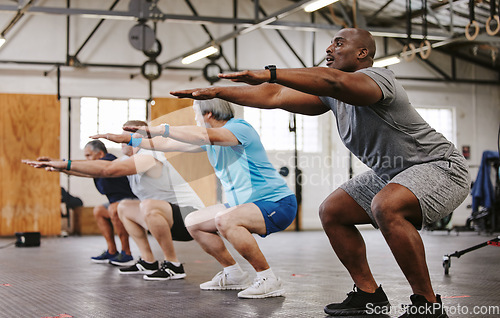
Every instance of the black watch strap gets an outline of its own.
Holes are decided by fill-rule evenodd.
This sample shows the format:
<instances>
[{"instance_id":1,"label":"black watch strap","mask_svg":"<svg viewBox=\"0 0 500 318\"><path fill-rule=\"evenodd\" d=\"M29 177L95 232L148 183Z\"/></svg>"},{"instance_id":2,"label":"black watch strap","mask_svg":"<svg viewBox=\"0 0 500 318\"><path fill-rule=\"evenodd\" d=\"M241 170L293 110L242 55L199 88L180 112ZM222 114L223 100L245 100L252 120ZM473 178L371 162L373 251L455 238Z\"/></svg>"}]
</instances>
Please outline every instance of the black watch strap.
<instances>
[{"instance_id":1,"label":"black watch strap","mask_svg":"<svg viewBox=\"0 0 500 318\"><path fill-rule=\"evenodd\" d=\"M276 70L276 66L274 65L268 65L264 67L266 68L265 69L270 71L270 75L271 75L269 82L270 83L276 83L277 81Z\"/></svg>"}]
</instances>

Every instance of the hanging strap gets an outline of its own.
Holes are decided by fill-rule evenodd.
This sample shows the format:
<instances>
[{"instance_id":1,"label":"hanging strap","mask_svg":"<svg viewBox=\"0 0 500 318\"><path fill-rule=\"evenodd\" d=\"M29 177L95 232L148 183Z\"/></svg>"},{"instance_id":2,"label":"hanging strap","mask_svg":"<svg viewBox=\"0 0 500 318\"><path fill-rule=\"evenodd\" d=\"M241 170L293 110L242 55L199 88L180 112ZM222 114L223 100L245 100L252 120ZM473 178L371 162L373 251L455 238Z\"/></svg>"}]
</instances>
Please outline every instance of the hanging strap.
<instances>
[{"instance_id":1,"label":"hanging strap","mask_svg":"<svg viewBox=\"0 0 500 318\"><path fill-rule=\"evenodd\" d=\"M410 43L411 41L411 35L412 31L411 20L412 11L411 6L411 0L406 0L406 4L407 22L407 43Z\"/></svg>"},{"instance_id":2,"label":"hanging strap","mask_svg":"<svg viewBox=\"0 0 500 318\"><path fill-rule=\"evenodd\" d=\"M423 39L420 44L419 49L420 49L419 53L421 58L425 59L429 58L432 49L431 44L427 39L427 0L422 0L422 31Z\"/></svg>"},{"instance_id":3,"label":"hanging strap","mask_svg":"<svg viewBox=\"0 0 500 318\"><path fill-rule=\"evenodd\" d=\"M469 18L470 22L475 21L475 0L469 0Z\"/></svg>"},{"instance_id":4,"label":"hanging strap","mask_svg":"<svg viewBox=\"0 0 500 318\"><path fill-rule=\"evenodd\" d=\"M405 46L403 47L402 56L404 60L409 62L415 58L416 53L415 49L416 49L414 44L412 43L411 34L412 33L411 20L412 11L411 4L411 0L406 0L407 25L407 42ZM407 52L409 49L411 53L407 54Z\"/></svg>"},{"instance_id":5,"label":"hanging strap","mask_svg":"<svg viewBox=\"0 0 500 318\"><path fill-rule=\"evenodd\" d=\"M422 0L422 11L423 9L422 16L422 31L423 39L425 40L427 37L427 0Z\"/></svg>"}]
</instances>

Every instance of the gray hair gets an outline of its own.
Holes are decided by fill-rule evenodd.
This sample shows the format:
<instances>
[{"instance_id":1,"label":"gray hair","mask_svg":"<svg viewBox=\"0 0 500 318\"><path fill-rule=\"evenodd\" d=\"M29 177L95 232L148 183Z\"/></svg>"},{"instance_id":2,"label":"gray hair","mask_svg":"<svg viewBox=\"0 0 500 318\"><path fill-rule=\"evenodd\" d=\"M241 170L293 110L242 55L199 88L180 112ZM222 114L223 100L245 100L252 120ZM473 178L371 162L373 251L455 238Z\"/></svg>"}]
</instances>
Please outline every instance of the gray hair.
<instances>
[{"instance_id":1,"label":"gray hair","mask_svg":"<svg viewBox=\"0 0 500 318\"><path fill-rule=\"evenodd\" d=\"M95 153L101 151L105 154L109 153L108 152L106 147L102 141L98 140L92 140L85 145L85 147L90 147L93 152Z\"/></svg>"},{"instance_id":2,"label":"gray hair","mask_svg":"<svg viewBox=\"0 0 500 318\"><path fill-rule=\"evenodd\" d=\"M139 120L129 120L122 125L124 126L148 126L148 125L145 121Z\"/></svg>"},{"instance_id":3,"label":"gray hair","mask_svg":"<svg viewBox=\"0 0 500 318\"><path fill-rule=\"evenodd\" d=\"M233 108L230 103L224 100L218 99L213 99L209 100L203 100L195 101L195 105L198 105L200 109L202 116L208 113L212 113L213 118L218 121L226 121L234 118L234 112Z\"/></svg>"}]
</instances>

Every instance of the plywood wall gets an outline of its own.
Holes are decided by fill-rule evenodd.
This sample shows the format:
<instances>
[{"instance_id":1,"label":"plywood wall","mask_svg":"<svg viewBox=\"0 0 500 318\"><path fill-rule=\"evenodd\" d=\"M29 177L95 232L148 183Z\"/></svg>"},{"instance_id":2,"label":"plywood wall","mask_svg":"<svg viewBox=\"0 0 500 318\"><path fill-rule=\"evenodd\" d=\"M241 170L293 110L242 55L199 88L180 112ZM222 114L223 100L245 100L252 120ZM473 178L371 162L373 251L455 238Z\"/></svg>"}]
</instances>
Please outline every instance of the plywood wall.
<instances>
[{"instance_id":1,"label":"plywood wall","mask_svg":"<svg viewBox=\"0 0 500 318\"><path fill-rule=\"evenodd\" d=\"M166 156L169 161L189 183L193 189L199 196L206 206L215 204L217 200L216 189L216 177L213 169L208 160L206 153L167 153ZM152 125L157 125L163 123L168 123L172 126L187 125L196 125L194 118L194 112L191 106L193 101L188 99L166 98L155 98L155 103L151 108L151 113Z\"/></svg>"},{"instance_id":2,"label":"plywood wall","mask_svg":"<svg viewBox=\"0 0 500 318\"><path fill-rule=\"evenodd\" d=\"M60 106L56 96L46 95L0 94L0 203L0 236L10 236L17 232L39 232L43 235L59 235L61 230L60 196L59 174L43 170L35 169L21 163L22 158L33 159L41 155L59 158Z\"/></svg>"}]
</instances>

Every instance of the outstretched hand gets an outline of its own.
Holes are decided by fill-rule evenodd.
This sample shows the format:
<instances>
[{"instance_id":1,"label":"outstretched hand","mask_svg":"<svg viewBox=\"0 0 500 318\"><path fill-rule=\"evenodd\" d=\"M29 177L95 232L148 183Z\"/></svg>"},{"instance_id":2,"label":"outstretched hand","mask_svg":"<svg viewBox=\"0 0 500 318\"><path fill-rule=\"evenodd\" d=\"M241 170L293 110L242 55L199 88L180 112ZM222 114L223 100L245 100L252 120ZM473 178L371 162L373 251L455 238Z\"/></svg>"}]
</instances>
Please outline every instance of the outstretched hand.
<instances>
[{"instance_id":1,"label":"outstretched hand","mask_svg":"<svg viewBox=\"0 0 500 318\"><path fill-rule=\"evenodd\" d=\"M270 77L270 72L267 70L262 70L254 71L246 70L244 71L225 74L219 74L219 78L224 79L228 79L234 82L242 82L251 85L259 85L269 81Z\"/></svg>"},{"instance_id":2,"label":"outstretched hand","mask_svg":"<svg viewBox=\"0 0 500 318\"><path fill-rule=\"evenodd\" d=\"M195 89L192 89L176 91L172 91L169 93L180 98L190 98L198 100L205 100L212 99L217 97L217 92L215 88L199 88Z\"/></svg>"},{"instance_id":3,"label":"outstretched hand","mask_svg":"<svg viewBox=\"0 0 500 318\"><path fill-rule=\"evenodd\" d=\"M268 82L270 78L270 72L267 70L263 70L251 71L248 70L244 71L225 74L219 74L218 77L222 79L228 79L234 82L240 82L245 83L251 85L259 85ZM197 100L206 100L216 98L218 98L219 88L215 87L208 88L201 88L182 90L176 91L172 91L169 93L180 98L191 98Z\"/></svg>"},{"instance_id":4,"label":"outstretched hand","mask_svg":"<svg viewBox=\"0 0 500 318\"><path fill-rule=\"evenodd\" d=\"M100 139L100 138L109 140L110 141L117 143L127 143L130 141L131 137L131 135L129 134L113 134L107 133L109 134L98 134L90 136L90 138L95 139Z\"/></svg>"},{"instance_id":5,"label":"outstretched hand","mask_svg":"<svg viewBox=\"0 0 500 318\"><path fill-rule=\"evenodd\" d=\"M48 157L41 157L36 160L31 160L25 159L21 161L22 163L26 164L35 168L44 168L48 171L60 171L64 170L67 166L68 162L60 160L49 160L51 161L44 160L40 161L40 158L43 159Z\"/></svg>"},{"instance_id":6,"label":"outstretched hand","mask_svg":"<svg viewBox=\"0 0 500 318\"><path fill-rule=\"evenodd\" d=\"M151 127L145 126L123 126L123 130L136 133L142 135L142 137L145 137L150 139L154 137L163 135L165 131L165 129L164 125L160 125L158 126Z\"/></svg>"},{"instance_id":7,"label":"outstretched hand","mask_svg":"<svg viewBox=\"0 0 500 318\"><path fill-rule=\"evenodd\" d=\"M58 160L50 157L45 156L41 156L37 158L36 161L56 161ZM24 159L23 161L25 161Z\"/></svg>"}]
</instances>

